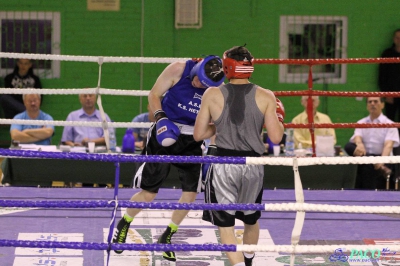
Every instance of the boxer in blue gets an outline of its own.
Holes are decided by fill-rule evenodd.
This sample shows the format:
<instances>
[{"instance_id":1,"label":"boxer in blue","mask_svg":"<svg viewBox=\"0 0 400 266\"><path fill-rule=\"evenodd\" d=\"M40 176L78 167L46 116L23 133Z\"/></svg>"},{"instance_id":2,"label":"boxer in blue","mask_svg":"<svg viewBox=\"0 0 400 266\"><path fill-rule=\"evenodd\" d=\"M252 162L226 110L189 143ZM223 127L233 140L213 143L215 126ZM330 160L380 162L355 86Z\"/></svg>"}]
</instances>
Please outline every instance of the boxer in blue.
<instances>
[{"instance_id":1,"label":"boxer in blue","mask_svg":"<svg viewBox=\"0 0 400 266\"><path fill-rule=\"evenodd\" d=\"M185 62L175 62L166 67L155 83L148 96L150 110L154 111L155 122L148 131L147 142L141 155L165 155L202 156L202 141L195 141L193 137L193 130L196 118L200 108L202 96L207 88L221 85L225 79L221 59L217 56L208 56L200 61L189 60ZM136 173L134 179L134 187L141 188L141 191L132 196L131 201L140 202L150 202L154 200L163 182L167 177L170 170L170 164L164 163L142 163ZM191 203L195 201L197 195L201 190L201 164L174 163L178 170L182 188L180 203ZM125 243L129 227L133 219L142 209L128 208L117 226L117 230L113 239L113 243ZM189 211L185 210L175 210L172 215L170 223L157 242L170 245L173 234L177 231L180 224ZM175 253L171 251L163 252L163 257L170 261L176 261ZM122 250L114 251L119 254Z\"/></svg>"}]
</instances>

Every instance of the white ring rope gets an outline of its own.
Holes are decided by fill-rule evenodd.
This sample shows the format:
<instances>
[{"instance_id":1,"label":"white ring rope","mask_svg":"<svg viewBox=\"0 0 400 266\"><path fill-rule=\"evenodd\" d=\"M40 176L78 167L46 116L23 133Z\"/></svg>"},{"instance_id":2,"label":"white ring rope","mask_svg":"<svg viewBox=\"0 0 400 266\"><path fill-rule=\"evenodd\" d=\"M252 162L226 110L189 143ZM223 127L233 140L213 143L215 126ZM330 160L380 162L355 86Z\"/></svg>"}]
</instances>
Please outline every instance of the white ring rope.
<instances>
[{"instance_id":1,"label":"white ring rope","mask_svg":"<svg viewBox=\"0 0 400 266\"><path fill-rule=\"evenodd\" d=\"M237 251L248 252L253 252L251 251L260 252L269 252L292 253L334 253L336 249L340 248L346 251L354 250L381 250L389 248L391 252L394 251L400 252L400 245L241 245L237 244Z\"/></svg>"},{"instance_id":2,"label":"white ring rope","mask_svg":"<svg viewBox=\"0 0 400 266\"><path fill-rule=\"evenodd\" d=\"M305 219L305 212L301 210L297 210L296 213L295 222L292 231L291 240L291 244L296 246L299 242L304 223ZM298 159L294 157L293 162L294 179L295 195L296 201L299 205L304 203L304 196L303 189L298 168ZM290 258L290 264L294 266L295 258L295 250L293 250L293 251Z\"/></svg>"},{"instance_id":3,"label":"white ring rope","mask_svg":"<svg viewBox=\"0 0 400 266\"><path fill-rule=\"evenodd\" d=\"M337 213L357 213L380 214L400 214L400 206L359 206L339 205L319 204L315 204L300 202L294 203L275 203L265 204L265 211L286 211L314 212Z\"/></svg>"},{"instance_id":4,"label":"white ring rope","mask_svg":"<svg viewBox=\"0 0 400 266\"><path fill-rule=\"evenodd\" d=\"M345 157L298 157L298 166L324 165L334 165L361 164L365 164L386 163L393 164L400 163L400 156L373 156L357 157L347 156ZM292 157L277 158L273 157L246 157L246 164L251 165L273 165L294 166L293 162L294 158Z\"/></svg>"},{"instance_id":5,"label":"white ring rope","mask_svg":"<svg viewBox=\"0 0 400 266\"><path fill-rule=\"evenodd\" d=\"M18 53L14 53L0 52L0 58L19 58L39 60L46 60L69 61L92 62L98 63L100 59L104 63L108 62L109 63L171 63L184 60L185 61L193 58L172 58L150 57L117 57L95 56L82 56L60 55L40 54Z\"/></svg>"},{"instance_id":6,"label":"white ring rope","mask_svg":"<svg viewBox=\"0 0 400 266\"><path fill-rule=\"evenodd\" d=\"M0 119L0 124L11 124L34 125L43 125L66 126L82 126L93 127L124 128L135 127L142 128L149 128L153 124L150 122L97 122L75 121L54 121L34 120L12 119Z\"/></svg>"},{"instance_id":7,"label":"white ring rope","mask_svg":"<svg viewBox=\"0 0 400 266\"><path fill-rule=\"evenodd\" d=\"M0 90L0 94L37 94L58 95L93 94L111 95L120 96L147 96L149 93L149 91L137 90L124 90L116 89L98 88L100 89L94 88L80 89L76 88L68 89L63 88L59 89L40 89L40 90L32 88L21 89L11 88L3 88Z\"/></svg>"},{"instance_id":8,"label":"white ring rope","mask_svg":"<svg viewBox=\"0 0 400 266\"><path fill-rule=\"evenodd\" d=\"M103 58L99 58L99 70L98 81L98 85L96 89L97 100L97 104L99 109L101 118L103 123L103 126L102 126L104 134L106 146L109 151L110 151L110 137L109 128L107 122L106 115L104 111L104 109L102 105L101 95L99 94L99 90L101 83L101 69L103 61Z\"/></svg>"}]
</instances>

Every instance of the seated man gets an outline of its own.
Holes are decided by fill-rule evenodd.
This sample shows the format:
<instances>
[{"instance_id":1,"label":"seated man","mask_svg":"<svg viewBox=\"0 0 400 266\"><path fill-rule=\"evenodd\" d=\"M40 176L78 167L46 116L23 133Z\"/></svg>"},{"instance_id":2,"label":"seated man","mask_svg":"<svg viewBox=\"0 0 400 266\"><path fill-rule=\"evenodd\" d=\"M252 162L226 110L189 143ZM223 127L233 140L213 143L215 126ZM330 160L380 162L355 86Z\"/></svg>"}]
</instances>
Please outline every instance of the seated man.
<instances>
[{"instance_id":1,"label":"seated man","mask_svg":"<svg viewBox=\"0 0 400 266\"><path fill-rule=\"evenodd\" d=\"M312 148L312 142L311 137L310 130L305 128L295 128L294 131L295 148L299 148L299 144L301 143L303 148ZM332 123L332 122L328 115L318 112L317 109L320 103L319 96L312 96L313 104L314 123ZM304 107L304 111L293 118L292 123L299 124L308 124L307 108L307 104L308 96L302 96L301 103ZM336 136L334 128L316 128L314 132L314 136L326 136L330 135L334 137L334 144L336 144Z\"/></svg>"},{"instance_id":2,"label":"seated man","mask_svg":"<svg viewBox=\"0 0 400 266\"><path fill-rule=\"evenodd\" d=\"M54 125L26 125L12 124L10 128L11 139L15 141L19 141L21 143L26 143L42 145L51 145L51 138L54 133ZM23 100L26 111L18 114L13 119L36 120L47 120L52 121L53 119L50 115L40 110L41 98L39 94L23 94Z\"/></svg>"},{"instance_id":3,"label":"seated man","mask_svg":"<svg viewBox=\"0 0 400 266\"><path fill-rule=\"evenodd\" d=\"M397 128L356 128L354 134L345 148L346 152L351 156L390 156L393 148L399 146L399 134ZM369 189L384 189L387 175L391 172L389 167L379 163L377 164L361 164L358 166L358 170L356 182L356 188ZM384 115L383 116L382 110L384 107L384 100L379 97L367 97L367 109L370 115L358 121L357 123L394 123Z\"/></svg>"},{"instance_id":4,"label":"seated man","mask_svg":"<svg viewBox=\"0 0 400 266\"><path fill-rule=\"evenodd\" d=\"M104 130L100 127L71 126L65 126L63 132L62 136L61 141L64 145L75 146L87 146L88 142L95 142L95 145L105 145ZM96 109L96 94L80 94L79 98L82 108L78 110L72 112L67 116L66 121L79 121L98 122L102 122L100 111ZM105 114L107 122L111 122L109 115Z\"/></svg>"},{"instance_id":5,"label":"seated man","mask_svg":"<svg viewBox=\"0 0 400 266\"><path fill-rule=\"evenodd\" d=\"M149 128L150 127L138 128L133 128L133 134L135 138L135 148L138 149L143 150L146 144L145 142ZM149 112L145 112L134 117L135 118L131 121L134 122L155 122L153 115L149 115ZM147 109L149 110L149 105L147 105Z\"/></svg>"}]
</instances>

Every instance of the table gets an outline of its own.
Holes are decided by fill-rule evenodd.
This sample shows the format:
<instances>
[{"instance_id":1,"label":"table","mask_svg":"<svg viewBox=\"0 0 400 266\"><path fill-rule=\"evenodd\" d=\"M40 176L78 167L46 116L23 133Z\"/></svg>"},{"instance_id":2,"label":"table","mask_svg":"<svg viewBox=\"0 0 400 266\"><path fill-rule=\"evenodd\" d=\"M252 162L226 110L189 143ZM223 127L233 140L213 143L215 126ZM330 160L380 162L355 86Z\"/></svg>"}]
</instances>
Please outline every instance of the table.
<instances>
[{"instance_id":1,"label":"table","mask_svg":"<svg viewBox=\"0 0 400 266\"><path fill-rule=\"evenodd\" d=\"M14 186L51 186L52 181L77 182L88 183L113 184L115 179L115 168L114 163L110 162L69 160L59 159L37 159L15 158L7 158L3 166L3 172L4 176L3 183L8 183ZM304 189L353 189L355 185L355 181L357 170L357 165L350 164L346 165L326 165L300 166L299 171ZM271 189L294 189L294 175L292 166L279 166L265 165L264 188ZM137 167L136 163L120 163L120 184L127 186L131 186L133 177ZM180 187L177 169L172 165L171 171L167 179L163 184L163 188Z\"/></svg>"},{"instance_id":2,"label":"table","mask_svg":"<svg viewBox=\"0 0 400 266\"><path fill-rule=\"evenodd\" d=\"M105 184L114 184L115 180L115 165L111 162L89 161L54 159L38 159L16 158L7 158L3 163L3 183L8 183L14 186L51 186L52 181L75 182ZM120 184L126 186L130 186L136 169L136 164L124 163L120 165Z\"/></svg>"},{"instance_id":3,"label":"table","mask_svg":"<svg viewBox=\"0 0 400 266\"><path fill-rule=\"evenodd\" d=\"M357 172L357 165L351 164L345 165L323 165L299 166L299 172L303 187L303 189L343 189L341 188L350 189L354 189ZM275 188L294 189L294 174L292 166L278 166L264 165L264 188L268 188L273 189Z\"/></svg>"}]
</instances>

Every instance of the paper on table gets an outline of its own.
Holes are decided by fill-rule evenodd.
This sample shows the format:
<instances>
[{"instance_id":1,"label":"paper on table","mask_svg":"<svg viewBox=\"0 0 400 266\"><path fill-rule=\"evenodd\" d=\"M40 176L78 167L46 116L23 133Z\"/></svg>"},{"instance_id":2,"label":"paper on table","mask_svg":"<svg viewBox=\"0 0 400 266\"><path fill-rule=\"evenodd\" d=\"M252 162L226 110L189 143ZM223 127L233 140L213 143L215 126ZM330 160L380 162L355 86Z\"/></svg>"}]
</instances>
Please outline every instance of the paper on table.
<instances>
[{"instance_id":1,"label":"paper on table","mask_svg":"<svg viewBox=\"0 0 400 266\"><path fill-rule=\"evenodd\" d=\"M106 146L96 146L95 148L95 152L98 153L103 153L107 152L107 150Z\"/></svg>"},{"instance_id":2,"label":"paper on table","mask_svg":"<svg viewBox=\"0 0 400 266\"><path fill-rule=\"evenodd\" d=\"M56 145L38 145L40 146L40 150L43 151L59 152L61 150L58 150Z\"/></svg>"},{"instance_id":3,"label":"paper on table","mask_svg":"<svg viewBox=\"0 0 400 266\"><path fill-rule=\"evenodd\" d=\"M76 147L71 147L70 151L73 152L82 152L80 153L86 152L86 147L74 146Z\"/></svg>"},{"instance_id":4,"label":"paper on table","mask_svg":"<svg viewBox=\"0 0 400 266\"><path fill-rule=\"evenodd\" d=\"M316 139L316 156L319 157L330 156L334 156L334 137L330 135L324 136L318 136L317 134Z\"/></svg>"},{"instance_id":5,"label":"paper on table","mask_svg":"<svg viewBox=\"0 0 400 266\"><path fill-rule=\"evenodd\" d=\"M39 145L33 144L19 144L19 147L21 147L21 149L28 150L39 150L40 146L39 148Z\"/></svg>"},{"instance_id":6,"label":"paper on table","mask_svg":"<svg viewBox=\"0 0 400 266\"><path fill-rule=\"evenodd\" d=\"M59 149L64 152L69 152L71 150L71 146L67 145L61 145L60 144Z\"/></svg>"},{"instance_id":7,"label":"paper on table","mask_svg":"<svg viewBox=\"0 0 400 266\"><path fill-rule=\"evenodd\" d=\"M52 152L58 152L57 147L56 145L45 145L27 144L19 144L19 147L21 147L21 149L26 150L45 151Z\"/></svg>"}]
</instances>

